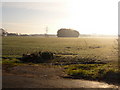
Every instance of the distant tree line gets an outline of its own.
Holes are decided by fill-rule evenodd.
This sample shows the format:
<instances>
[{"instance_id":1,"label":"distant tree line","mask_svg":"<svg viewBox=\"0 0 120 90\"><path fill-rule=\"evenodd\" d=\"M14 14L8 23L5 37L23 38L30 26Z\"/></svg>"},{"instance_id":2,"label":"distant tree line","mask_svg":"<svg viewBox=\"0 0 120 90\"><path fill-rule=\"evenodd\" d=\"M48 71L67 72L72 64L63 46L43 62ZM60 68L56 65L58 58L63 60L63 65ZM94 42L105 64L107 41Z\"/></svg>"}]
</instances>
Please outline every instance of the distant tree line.
<instances>
[{"instance_id":1,"label":"distant tree line","mask_svg":"<svg viewBox=\"0 0 120 90\"><path fill-rule=\"evenodd\" d=\"M61 28L63 29L59 29L57 32L57 36L60 37L79 37L80 33L78 31L71 29Z\"/></svg>"},{"instance_id":2,"label":"distant tree line","mask_svg":"<svg viewBox=\"0 0 120 90\"><path fill-rule=\"evenodd\" d=\"M62 28L58 30L57 33L57 37L79 37L80 33L78 31L71 29ZM0 36L43 36L45 35L37 34L32 34L30 35L26 34L12 33L8 33L5 29L1 28L0 29Z\"/></svg>"},{"instance_id":3,"label":"distant tree line","mask_svg":"<svg viewBox=\"0 0 120 90\"><path fill-rule=\"evenodd\" d=\"M0 36L30 36L28 34L24 34L14 33L10 33L5 30L6 29L0 28Z\"/></svg>"}]
</instances>

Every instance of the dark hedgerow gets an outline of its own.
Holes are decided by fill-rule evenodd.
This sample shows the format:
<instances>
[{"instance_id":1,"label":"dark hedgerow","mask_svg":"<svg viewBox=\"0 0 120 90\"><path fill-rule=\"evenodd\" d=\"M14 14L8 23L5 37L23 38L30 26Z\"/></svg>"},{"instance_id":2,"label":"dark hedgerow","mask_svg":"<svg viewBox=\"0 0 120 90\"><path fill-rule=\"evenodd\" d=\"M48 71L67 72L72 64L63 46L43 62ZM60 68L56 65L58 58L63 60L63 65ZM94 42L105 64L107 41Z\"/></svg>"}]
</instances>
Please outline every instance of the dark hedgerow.
<instances>
[{"instance_id":1,"label":"dark hedgerow","mask_svg":"<svg viewBox=\"0 0 120 90\"><path fill-rule=\"evenodd\" d=\"M53 55L53 53L51 52L45 51L43 52L39 52L28 54L23 54L22 58L21 59L22 62L28 62L37 63L41 63L49 60L54 58Z\"/></svg>"},{"instance_id":2,"label":"dark hedgerow","mask_svg":"<svg viewBox=\"0 0 120 90\"><path fill-rule=\"evenodd\" d=\"M53 59L53 53L49 52L42 52L41 54L41 58L46 60Z\"/></svg>"}]
</instances>

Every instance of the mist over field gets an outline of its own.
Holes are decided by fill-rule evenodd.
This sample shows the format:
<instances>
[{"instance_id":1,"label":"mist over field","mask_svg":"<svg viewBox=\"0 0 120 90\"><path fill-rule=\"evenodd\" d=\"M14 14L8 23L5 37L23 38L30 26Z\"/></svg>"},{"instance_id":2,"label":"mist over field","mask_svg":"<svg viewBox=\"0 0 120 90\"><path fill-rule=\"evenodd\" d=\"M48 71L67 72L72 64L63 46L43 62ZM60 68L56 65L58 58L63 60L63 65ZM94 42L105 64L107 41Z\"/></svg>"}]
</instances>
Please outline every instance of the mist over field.
<instances>
[{"instance_id":1,"label":"mist over field","mask_svg":"<svg viewBox=\"0 0 120 90\"><path fill-rule=\"evenodd\" d=\"M2 52L0 64L2 64L2 71L3 75L2 82L2 87L5 88L89 88L110 88L117 89L120 85L119 77L120 73L118 65L120 55L119 50L119 34L117 26L118 16L117 18L118 0L99 0L101 1L95 0L62 0L39 0L39 2L7 2L3 2L0 4L2 15L2 26L0 29L0 35L2 38Z\"/></svg>"},{"instance_id":2,"label":"mist over field","mask_svg":"<svg viewBox=\"0 0 120 90\"><path fill-rule=\"evenodd\" d=\"M97 86L96 83L92 86L96 87L100 87L102 86L98 86L102 84L105 85L103 86L115 88L118 86L113 86L115 85L119 85L118 78L119 74L118 67L118 39L115 37L90 37L92 38L84 37L77 38L69 37L64 38L62 37L49 37L29 36L6 36L2 38L2 54L3 62L2 60L3 66L3 76L8 77L10 72L12 74L18 79L13 78L11 82L15 83L17 79L18 80L18 81L22 79L23 79L23 77L19 77L22 75L26 77L26 80L31 80L27 77L35 77L40 79L40 81L35 81L37 85L38 82L42 84L43 85L38 87L49 87L49 83L50 85L51 83L52 87L62 87L60 84L62 78L64 80L62 81L67 83L62 83L69 86L69 87L73 87L68 82L71 82L71 77L74 81L74 79L82 80L81 79L89 80L102 81L107 83L114 84L114 85L108 85L101 83L100 82ZM8 80L4 78L3 81L4 82L3 87L14 87L13 85L10 85ZM46 78L49 82L44 84L41 80L45 81L43 80ZM85 82L78 86L76 87L82 87L81 85L85 86L87 82L85 80ZM60 86L56 85L58 84L52 84L57 80ZM32 85L33 87L37 87L34 82ZM27 83L22 86L26 85L25 87L29 87L31 86L27 86L28 84ZM15 85L17 86L16 87L19 87L20 83L19 83ZM64 81L66 79L64 78L69 78L68 81ZM73 84L72 84L74 88L77 85ZM89 85L86 87L91 88ZM41 78L42 75L45 78ZM30 83L32 82L30 81L26 81ZM49 81L49 80L53 80L54 81ZM78 83L77 81L74 82ZM44 71L47 70L49 71ZM52 71L54 70L55 72Z\"/></svg>"}]
</instances>

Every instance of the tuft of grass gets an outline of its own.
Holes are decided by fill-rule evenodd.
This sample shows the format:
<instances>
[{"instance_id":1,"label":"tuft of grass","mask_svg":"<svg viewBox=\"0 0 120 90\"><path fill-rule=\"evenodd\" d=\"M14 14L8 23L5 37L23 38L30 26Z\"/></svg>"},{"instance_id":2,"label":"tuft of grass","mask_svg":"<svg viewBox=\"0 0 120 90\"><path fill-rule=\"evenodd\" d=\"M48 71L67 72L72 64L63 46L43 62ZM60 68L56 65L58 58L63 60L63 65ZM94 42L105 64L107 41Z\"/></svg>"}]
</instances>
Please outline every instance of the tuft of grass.
<instances>
[{"instance_id":1,"label":"tuft of grass","mask_svg":"<svg viewBox=\"0 0 120 90\"><path fill-rule=\"evenodd\" d=\"M4 59L2 60L2 64L6 64L13 63L20 63L20 60L19 60L15 58L11 59Z\"/></svg>"},{"instance_id":2,"label":"tuft of grass","mask_svg":"<svg viewBox=\"0 0 120 90\"><path fill-rule=\"evenodd\" d=\"M118 69L119 68L112 68L114 67L109 64L80 64L78 65L68 65L63 68L65 68L65 72L66 72L68 76L66 77L78 78L82 79L95 80L100 80L105 81L109 83L118 83L120 84L119 80L118 82L119 78L118 78L120 74L120 73Z\"/></svg>"},{"instance_id":3,"label":"tuft of grass","mask_svg":"<svg viewBox=\"0 0 120 90\"><path fill-rule=\"evenodd\" d=\"M5 70L9 71L11 68L19 65L22 64L21 61L15 58L11 59L2 59L2 64L3 70Z\"/></svg>"}]
</instances>

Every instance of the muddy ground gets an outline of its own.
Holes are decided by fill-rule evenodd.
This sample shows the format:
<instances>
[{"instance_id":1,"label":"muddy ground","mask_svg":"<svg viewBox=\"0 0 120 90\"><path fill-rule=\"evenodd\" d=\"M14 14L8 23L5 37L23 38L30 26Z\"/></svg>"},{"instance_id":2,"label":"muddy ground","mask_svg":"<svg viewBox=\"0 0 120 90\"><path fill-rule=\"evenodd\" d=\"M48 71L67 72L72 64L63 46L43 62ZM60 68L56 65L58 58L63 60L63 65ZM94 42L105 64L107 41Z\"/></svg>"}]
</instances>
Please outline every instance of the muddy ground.
<instances>
[{"instance_id":1,"label":"muddy ground","mask_svg":"<svg viewBox=\"0 0 120 90\"><path fill-rule=\"evenodd\" d=\"M5 88L118 88L118 86L112 85L102 82L93 81L77 79L73 79L63 78L64 75L65 77L64 69L61 67L48 66L34 65L21 65L23 66L19 65L21 66L17 66L7 69L7 70L3 67L2 87Z\"/></svg>"}]
</instances>

